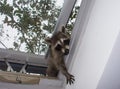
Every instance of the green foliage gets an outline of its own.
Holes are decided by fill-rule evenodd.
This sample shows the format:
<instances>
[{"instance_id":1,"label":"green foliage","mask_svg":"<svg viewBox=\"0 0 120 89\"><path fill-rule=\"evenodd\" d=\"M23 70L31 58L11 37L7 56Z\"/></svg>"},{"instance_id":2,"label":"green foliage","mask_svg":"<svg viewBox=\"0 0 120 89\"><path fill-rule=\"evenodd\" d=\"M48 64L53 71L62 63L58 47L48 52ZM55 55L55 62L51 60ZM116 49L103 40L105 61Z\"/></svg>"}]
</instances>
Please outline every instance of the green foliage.
<instances>
[{"instance_id":1,"label":"green foliage","mask_svg":"<svg viewBox=\"0 0 120 89\"><path fill-rule=\"evenodd\" d=\"M15 28L19 31L18 32L19 36L17 41L13 43L13 44L15 48L13 49L20 50L17 48L21 48L19 46L24 43L25 43L27 53L28 52L34 53L38 54L44 51L45 51L46 45L44 43L44 38L53 31L56 21L60 12L61 8L55 6L55 1L53 0L13 0L13 5L9 5L11 4L7 3L7 0L1 0L0 3L0 12L1 14L6 16L4 20L4 24L5 23L13 28ZM12 29L14 30L16 29Z\"/></svg>"},{"instance_id":2,"label":"green foliage","mask_svg":"<svg viewBox=\"0 0 120 89\"><path fill-rule=\"evenodd\" d=\"M13 44L14 46L14 50L19 50L22 44L24 44L25 48L26 51L32 53L37 54L41 54L39 53L44 52L47 46L44 41L44 39L47 35L52 33L61 9L61 8L56 6L55 3L56 3L55 0L13 0L13 5L9 4L7 0L1 0L0 3L0 13L3 15L5 15L4 23L5 23L15 29L12 30L16 30L17 28L18 33L18 37ZM76 9L74 9L70 17L70 21L67 26L69 27L71 32L71 30L74 22L72 21L75 19L76 15Z\"/></svg>"},{"instance_id":3,"label":"green foliage","mask_svg":"<svg viewBox=\"0 0 120 89\"><path fill-rule=\"evenodd\" d=\"M78 11L80 7L78 6L74 6L73 10L70 15L70 17L67 24L68 31L71 35L71 30L73 29L74 25L77 15Z\"/></svg>"}]
</instances>

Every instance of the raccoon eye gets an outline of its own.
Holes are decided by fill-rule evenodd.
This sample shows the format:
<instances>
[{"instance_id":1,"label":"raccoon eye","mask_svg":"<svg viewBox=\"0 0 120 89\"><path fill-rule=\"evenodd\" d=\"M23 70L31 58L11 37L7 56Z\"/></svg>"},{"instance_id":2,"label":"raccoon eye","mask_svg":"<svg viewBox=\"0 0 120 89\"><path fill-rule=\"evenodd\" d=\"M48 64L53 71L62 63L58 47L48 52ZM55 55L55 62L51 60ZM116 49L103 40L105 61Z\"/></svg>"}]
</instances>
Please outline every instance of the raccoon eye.
<instances>
[{"instance_id":1,"label":"raccoon eye","mask_svg":"<svg viewBox=\"0 0 120 89\"><path fill-rule=\"evenodd\" d=\"M66 39L68 40L64 40L64 44L69 45L70 41L70 39Z\"/></svg>"},{"instance_id":2,"label":"raccoon eye","mask_svg":"<svg viewBox=\"0 0 120 89\"><path fill-rule=\"evenodd\" d=\"M59 44L54 48L58 51L60 51L62 48L63 47Z\"/></svg>"}]
</instances>

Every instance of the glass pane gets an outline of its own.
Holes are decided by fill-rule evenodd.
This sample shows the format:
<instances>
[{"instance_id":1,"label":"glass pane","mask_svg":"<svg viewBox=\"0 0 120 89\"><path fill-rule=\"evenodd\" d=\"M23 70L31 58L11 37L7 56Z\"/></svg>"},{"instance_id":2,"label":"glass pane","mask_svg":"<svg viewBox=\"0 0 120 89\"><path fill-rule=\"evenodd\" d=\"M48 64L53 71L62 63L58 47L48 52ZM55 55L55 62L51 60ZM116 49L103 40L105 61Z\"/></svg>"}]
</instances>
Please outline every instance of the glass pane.
<instances>
[{"instance_id":1,"label":"glass pane","mask_svg":"<svg viewBox=\"0 0 120 89\"><path fill-rule=\"evenodd\" d=\"M3 48L13 50L22 51L35 54L44 54L45 50L47 46L44 41L44 38L52 33L54 29L55 24L57 20L63 4L64 2L64 0L0 0L0 48Z\"/></svg>"},{"instance_id":2,"label":"glass pane","mask_svg":"<svg viewBox=\"0 0 120 89\"><path fill-rule=\"evenodd\" d=\"M78 1L74 4L76 5L74 6L68 21L67 26L69 32L71 35L71 32L74 26L77 16L79 10L82 0L76 0Z\"/></svg>"}]
</instances>

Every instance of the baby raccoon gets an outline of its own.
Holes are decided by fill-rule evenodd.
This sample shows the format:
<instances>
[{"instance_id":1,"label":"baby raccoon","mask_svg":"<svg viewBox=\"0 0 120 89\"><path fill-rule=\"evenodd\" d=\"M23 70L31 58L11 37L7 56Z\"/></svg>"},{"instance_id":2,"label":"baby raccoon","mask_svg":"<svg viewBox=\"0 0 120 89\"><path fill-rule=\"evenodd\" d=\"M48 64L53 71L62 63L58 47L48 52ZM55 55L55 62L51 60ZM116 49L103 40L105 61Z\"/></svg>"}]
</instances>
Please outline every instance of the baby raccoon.
<instances>
[{"instance_id":1,"label":"baby raccoon","mask_svg":"<svg viewBox=\"0 0 120 89\"><path fill-rule=\"evenodd\" d=\"M67 85L68 83L71 84L74 82L74 76L69 73L68 72L66 66L65 67L64 56L67 55L69 52L69 47L70 37L65 31L65 27L63 26L61 30L62 31L60 31L55 34L50 38L46 38L46 42L50 45L50 49L48 62L47 75L53 77L57 77L57 75L59 71L63 73L65 76L67 81Z\"/></svg>"}]
</instances>

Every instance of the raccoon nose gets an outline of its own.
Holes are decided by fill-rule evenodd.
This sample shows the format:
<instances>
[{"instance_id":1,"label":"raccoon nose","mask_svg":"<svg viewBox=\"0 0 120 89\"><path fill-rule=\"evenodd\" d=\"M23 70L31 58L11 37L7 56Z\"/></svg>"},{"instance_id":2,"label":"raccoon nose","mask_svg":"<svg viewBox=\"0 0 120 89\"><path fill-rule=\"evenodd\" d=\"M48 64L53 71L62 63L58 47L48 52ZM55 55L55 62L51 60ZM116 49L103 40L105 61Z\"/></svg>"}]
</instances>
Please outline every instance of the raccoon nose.
<instances>
[{"instance_id":1,"label":"raccoon nose","mask_svg":"<svg viewBox=\"0 0 120 89\"><path fill-rule=\"evenodd\" d=\"M69 51L69 49L66 49L64 55L68 55Z\"/></svg>"}]
</instances>

